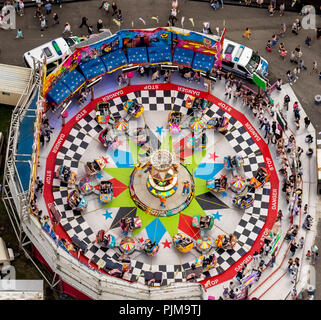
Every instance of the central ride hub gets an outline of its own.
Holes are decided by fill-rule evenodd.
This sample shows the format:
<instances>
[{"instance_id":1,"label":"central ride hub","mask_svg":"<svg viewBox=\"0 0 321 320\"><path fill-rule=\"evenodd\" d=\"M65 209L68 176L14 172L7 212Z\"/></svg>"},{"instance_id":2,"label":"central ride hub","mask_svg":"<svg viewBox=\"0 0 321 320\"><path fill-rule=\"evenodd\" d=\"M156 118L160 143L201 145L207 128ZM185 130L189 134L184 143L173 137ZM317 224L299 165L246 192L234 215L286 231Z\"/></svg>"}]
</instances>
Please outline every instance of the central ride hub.
<instances>
[{"instance_id":1,"label":"central ride hub","mask_svg":"<svg viewBox=\"0 0 321 320\"><path fill-rule=\"evenodd\" d=\"M148 169L147 188L152 195L158 197L162 196L166 197L170 197L177 191L178 185L178 163L176 163L175 156L167 150L158 150L151 155L150 162L148 165Z\"/></svg>"},{"instance_id":2,"label":"central ride hub","mask_svg":"<svg viewBox=\"0 0 321 320\"><path fill-rule=\"evenodd\" d=\"M194 193L194 184L193 177L185 167L177 161L175 155L167 150L160 149L154 152L145 164L136 166L136 167L131 175L129 187L130 194L133 200L138 207L147 213L157 216L170 216L179 213L187 207L193 199ZM184 184L186 189L183 190ZM186 188L188 184L189 188Z\"/></svg>"}]
</instances>

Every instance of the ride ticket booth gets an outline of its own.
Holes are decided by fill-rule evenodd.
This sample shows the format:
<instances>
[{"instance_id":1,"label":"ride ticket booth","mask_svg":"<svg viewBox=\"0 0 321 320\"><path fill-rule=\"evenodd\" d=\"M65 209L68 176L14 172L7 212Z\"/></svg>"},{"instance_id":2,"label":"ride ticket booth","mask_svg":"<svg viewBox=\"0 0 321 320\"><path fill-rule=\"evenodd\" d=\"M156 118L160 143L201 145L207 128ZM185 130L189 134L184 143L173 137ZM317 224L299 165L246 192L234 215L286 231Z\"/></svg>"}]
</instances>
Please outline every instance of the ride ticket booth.
<instances>
[{"instance_id":1,"label":"ride ticket booth","mask_svg":"<svg viewBox=\"0 0 321 320\"><path fill-rule=\"evenodd\" d=\"M317 193L320 194L321 194L321 139L318 139L317 142L316 156L317 166L317 177L318 181L317 186Z\"/></svg>"}]
</instances>

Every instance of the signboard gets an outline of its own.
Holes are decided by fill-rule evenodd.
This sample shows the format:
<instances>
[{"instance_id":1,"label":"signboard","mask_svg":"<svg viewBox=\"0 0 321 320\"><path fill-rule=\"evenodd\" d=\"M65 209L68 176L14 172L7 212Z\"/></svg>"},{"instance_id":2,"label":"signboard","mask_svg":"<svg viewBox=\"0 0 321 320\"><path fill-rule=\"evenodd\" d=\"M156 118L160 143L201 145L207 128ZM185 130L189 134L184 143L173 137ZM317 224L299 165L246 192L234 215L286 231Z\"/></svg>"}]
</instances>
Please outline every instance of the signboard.
<instances>
[{"instance_id":1,"label":"signboard","mask_svg":"<svg viewBox=\"0 0 321 320\"><path fill-rule=\"evenodd\" d=\"M259 87L265 91L266 91L266 87L267 83L265 80L255 73L253 75L253 82Z\"/></svg>"}]
</instances>

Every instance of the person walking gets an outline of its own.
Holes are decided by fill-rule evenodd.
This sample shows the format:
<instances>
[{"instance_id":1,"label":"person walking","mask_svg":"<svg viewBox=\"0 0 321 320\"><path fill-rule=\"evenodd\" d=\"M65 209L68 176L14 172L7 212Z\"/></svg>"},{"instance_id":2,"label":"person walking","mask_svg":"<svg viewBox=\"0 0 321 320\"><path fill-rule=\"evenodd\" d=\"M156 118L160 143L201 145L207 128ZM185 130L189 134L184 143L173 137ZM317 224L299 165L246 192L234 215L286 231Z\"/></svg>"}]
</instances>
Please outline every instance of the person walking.
<instances>
[{"instance_id":1,"label":"person walking","mask_svg":"<svg viewBox=\"0 0 321 320\"><path fill-rule=\"evenodd\" d=\"M59 24L59 18L57 13L55 11L53 14L53 22L54 26L55 24Z\"/></svg>"},{"instance_id":2,"label":"person walking","mask_svg":"<svg viewBox=\"0 0 321 320\"><path fill-rule=\"evenodd\" d=\"M279 39L278 38L276 34L273 34L272 37L272 47L275 47L276 46Z\"/></svg>"},{"instance_id":3,"label":"person walking","mask_svg":"<svg viewBox=\"0 0 321 320\"><path fill-rule=\"evenodd\" d=\"M18 12L19 15L22 16L24 15L24 8L25 6L23 1L21 0L20 0L18 4L19 11Z\"/></svg>"},{"instance_id":4,"label":"person walking","mask_svg":"<svg viewBox=\"0 0 321 320\"><path fill-rule=\"evenodd\" d=\"M71 35L72 35L71 26L68 22L67 22L64 27L63 34L68 33Z\"/></svg>"},{"instance_id":5,"label":"person walking","mask_svg":"<svg viewBox=\"0 0 321 320\"><path fill-rule=\"evenodd\" d=\"M281 17L282 16L284 15L285 8L285 4L286 3L282 2L279 7L279 11Z\"/></svg>"},{"instance_id":6,"label":"person walking","mask_svg":"<svg viewBox=\"0 0 321 320\"><path fill-rule=\"evenodd\" d=\"M248 38L246 39L250 40L251 32L251 30L247 27L243 34L243 38Z\"/></svg>"},{"instance_id":7,"label":"person walking","mask_svg":"<svg viewBox=\"0 0 321 320\"><path fill-rule=\"evenodd\" d=\"M311 76L312 74L313 73L318 73L318 68L317 61L314 60L312 65L312 69L310 73Z\"/></svg>"},{"instance_id":8,"label":"person walking","mask_svg":"<svg viewBox=\"0 0 321 320\"><path fill-rule=\"evenodd\" d=\"M81 27L86 26L88 29L88 23L87 25L88 18L87 17L83 17L80 25L79 28L83 28Z\"/></svg>"},{"instance_id":9,"label":"person walking","mask_svg":"<svg viewBox=\"0 0 321 320\"><path fill-rule=\"evenodd\" d=\"M103 4L102 8L103 8L106 13L110 13L109 12L110 5L108 1L104 1Z\"/></svg>"},{"instance_id":10,"label":"person walking","mask_svg":"<svg viewBox=\"0 0 321 320\"><path fill-rule=\"evenodd\" d=\"M38 178L37 176L38 180L36 180L36 188L35 192L39 192L39 190L42 194L43 189L43 185L44 185L42 181L39 177Z\"/></svg>"},{"instance_id":11,"label":"person walking","mask_svg":"<svg viewBox=\"0 0 321 320\"><path fill-rule=\"evenodd\" d=\"M45 16L41 16L40 19L40 30L43 31L48 28L47 26L47 22Z\"/></svg>"},{"instance_id":12,"label":"person walking","mask_svg":"<svg viewBox=\"0 0 321 320\"><path fill-rule=\"evenodd\" d=\"M118 9L116 17L119 22L120 20L121 24L123 21L122 11L119 9Z\"/></svg>"},{"instance_id":13,"label":"person walking","mask_svg":"<svg viewBox=\"0 0 321 320\"><path fill-rule=\"evenodd\" d=\"M296 66L293 70L293 82L296 82L299 77L299 71L297 67Z\"/></svg>"},{"instance_id":14,"label":"person walking","mask_svg":"<svg viewBox=\"0 0 321 320\"><path fill-rule=\"evenodd\" d=\"M310 48L311 48L311 43L312 39L308 34L305 40L305 44Z\"/></svg>"},{"instance_id":15,"label":"person walking","mask_svg":"<svg viewBox=\"0 0 321 320\"><path fill-rule=\"evenodd\" d=\"M293 76L290 70L288 70L286 74L288 81L288 82L291 86L293 83L292 84L293 78Z\"/></svg>"},{"instance_id":16,"label":"person walking","mask_svg":"<svg viewBox=\"0 0 321 320\"><path fill-rule=\"evenodd\" d=\"M68 117L69 113L68 115L68 110L66 110L61 114L62 122L62 127L66 126L65 125L65 119Z\"/></svg>"},{"instance_id":17,"label":"person walking","mask_svg":"<svg viewBox=\"0 0 321 320\"><path fill-rule=\"evenodd\" d=\"M46 4L44 5L46 13L44 14L48 15L51 14L52 5L49 0L46 0Z\"/></svg>"},{"instance_id":18,"label":"person walking","mask_svg":"<svg viewBox=\"0 0 321 320\"><path fill-rule=\"evenodd\" d=\"M299 67L298 65L299 70L303 70L301 69L306 70L307 70L307 68L304 63L304 60L300 59L299 62Z\"/></svg>"},{"instance_id":19,"label":"person walking","mask_svg":"<svg viewBox=\"0 0 321 320\"><path fill-rule=\"evenodd\" d=\"M167 201L166 196L162 195L159 195L160 202L160 206L164 208L166 208L166 203Z\"/></svg>"},{"instance_id":20,"label":"person walking","mask_svg":"<svg viewBox=\"0 0 321 320\"><path fill-rule=\"evenodd\" d=\"M111 6L113 10L112 16L115 16L113 15L117 14L117 9L118 11L117 4L114 2L112 2Z\"/></svg>"}]
</instances>

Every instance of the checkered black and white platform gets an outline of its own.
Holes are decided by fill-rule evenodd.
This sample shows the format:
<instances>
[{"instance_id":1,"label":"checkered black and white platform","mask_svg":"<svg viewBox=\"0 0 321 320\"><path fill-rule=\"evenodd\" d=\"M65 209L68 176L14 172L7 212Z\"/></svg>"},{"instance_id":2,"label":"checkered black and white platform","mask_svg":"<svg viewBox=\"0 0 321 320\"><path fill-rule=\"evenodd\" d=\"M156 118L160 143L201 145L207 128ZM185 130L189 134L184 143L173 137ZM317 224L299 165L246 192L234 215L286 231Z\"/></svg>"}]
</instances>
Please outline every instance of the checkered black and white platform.
<instances>
[{"instance_id":1,"label":"checkered black and white platform","mask_svg":"<svg viewBox=\"0 0 321 320\"><path fill-rule=\"evenodd\" d=\"M238 240L233 250L216 249L216 253L218 263L216 268L204 273L205 277L217 275L225 271L241 258L251 247L261 230L267 217L270 192L270 186L267 182L263 188L257 189L252 195L254 199L254 205L243 213L234 232ZM76 236L87 245L86 257L103 268L105 259L117 261L119 254L118 249L106 249L95 243L95 234L86 215L80 216L75 214L67 204L67 194L75 186L69 186L58 179L54 179L53 186L53 194L57 208L62 214L61 224L70 237ZM102 155L103 150L98 141L98 135L102 128L95 120L95 111L92 111L75 125L57 154L55 170L61 165L65 165L77 174L81 175L80 168L88 157L88 153L92 153L93 145L97 146L96 154L91 154L92 158ZM259 167L265 166L264 159L258 147L241 123L216 105L211 103L203 117L205 121L215 116L225 116L229 118L229 125L224 139L234 149L235 153L243 157L244 161L243 171L246 178L250 179ZM177 110L186 115L188 109L184 106L188 95L177 91L149 91L136 91L109 101L111 105L110 110L114 117L124 117L126 112L123 108L123 103L129 99L135 100L144 105L144 111L166 111ZM195 260L189 262L169 264L149 264L144 261L140 261L139 255L131 260L132 270L127 276L128 280L145 283L144 272L149 271L159 271L163 273L163 280L162 285L166 285L172 282L180 282L185 281L184 271L190 269L192 264Z\"/></svg>"}]
</instances>

